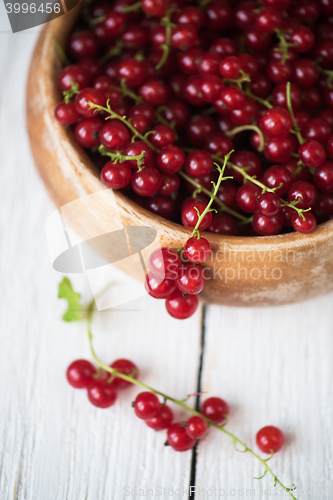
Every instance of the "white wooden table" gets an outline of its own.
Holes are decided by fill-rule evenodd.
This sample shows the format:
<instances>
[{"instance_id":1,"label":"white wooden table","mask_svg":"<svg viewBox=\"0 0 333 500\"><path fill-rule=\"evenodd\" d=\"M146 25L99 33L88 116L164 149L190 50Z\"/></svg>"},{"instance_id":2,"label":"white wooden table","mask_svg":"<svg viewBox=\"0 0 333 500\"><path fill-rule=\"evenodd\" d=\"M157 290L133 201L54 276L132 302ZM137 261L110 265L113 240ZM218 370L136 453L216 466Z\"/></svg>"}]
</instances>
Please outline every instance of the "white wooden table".
<instances>
[{"instance_id":1,"label":"white wooden table","mask_svg":"<svg viewBox=\"0 0 333 500\"><path fill-rule=\"evenodd\" d=\"M0 327L0 499L61 500L144 498L187 498L190 481L197 486L195 498L267 498L282 495L269 476L257 482L253 477L261 475L262 469L249 454L237 453L229 438L212 429L200 444L194 460L191 451L181 454L163 446L166 434L153 432L134 416L130 404L139 389L133 388L123 393L114 407L101 411L88 403L85 391L75 391L65 381L65 369L75 358L90 357L84 324L64 324L60 318L65 305L56 299L58 283L62 276L53 271L47 251L44 228L45 219L54 209L35 168L29 147L25 124L25 83L28 65L38 29L12 35L1 2L0 9L0 54L1 58L0 97L0 142L1 146L0 195L1 250ZM304 304L264 309L234 309L222 307L208 307L203 322L201 310L189 321L179 322L165 315L163 303L146 296L126 306L128 310L99 313L93 325L96 350L105 362L110 362L118 357L129 357L139 365L143 381L175 397L181 398L197 390L201 349L203 343L202 390L227 400L232 408L228 428L255 449L255 434L263 425L278 425L287 435L286 447L271 461L273 469L285 485L297 484L298 498L307 499L333 498L333 302L333 294ZM89 298L89 288L84 277L74 277L74 284ZM124 280L125 276L115 269L115 280ZM183 419L186 415L175 408L176 416Z\"/></svg>"}]
</instances>

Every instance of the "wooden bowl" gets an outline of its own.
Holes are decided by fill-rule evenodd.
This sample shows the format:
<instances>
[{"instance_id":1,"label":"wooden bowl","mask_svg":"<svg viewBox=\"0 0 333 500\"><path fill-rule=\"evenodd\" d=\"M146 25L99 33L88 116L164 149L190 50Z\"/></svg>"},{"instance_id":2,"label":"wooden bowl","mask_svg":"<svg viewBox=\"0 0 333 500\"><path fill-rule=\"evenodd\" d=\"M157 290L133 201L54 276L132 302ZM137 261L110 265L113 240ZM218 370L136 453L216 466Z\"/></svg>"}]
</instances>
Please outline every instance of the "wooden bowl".
<instances>
[{"instance_id":1,"label":"wooden bowl","mask_svg":"<svg viewBox=\"0 0 333 500\"><path fill-rule=\"evenodd\" d=\"M38 40L31 63L27 91L27 120L32 151L40 174L51 197L58 208L87 195L98 193L103 194L92 198L89 208L70 221L75 230L85 239L108 232L112 221L120 217L124 226L147 226L156 230L162 246L179 247L184 244L190 232L183 227L155 215L144 209L121 193L114 192L118 210L117 215L112 191L105 189L99 179L99 173L83 149L76 143L72 131L64 128L54 119L54 108L61 99L56 83L61 64L55 50L52 38L53 32L63 46L80 10L79 6L65 15L46 24ZM269 306L297 302L333 291L333 219L319 226L313 233L306 235L295 233L266 237L232 237L205 233L205 237L210 241L214 256L205 263L208 279L201 297L205 302L236 306ZM113 250L107 242L96 239L95 247L101 255L108 259ZM127 266L124 270L133 275L137 274L134 267Z\"/></svg>"}]
</instances>

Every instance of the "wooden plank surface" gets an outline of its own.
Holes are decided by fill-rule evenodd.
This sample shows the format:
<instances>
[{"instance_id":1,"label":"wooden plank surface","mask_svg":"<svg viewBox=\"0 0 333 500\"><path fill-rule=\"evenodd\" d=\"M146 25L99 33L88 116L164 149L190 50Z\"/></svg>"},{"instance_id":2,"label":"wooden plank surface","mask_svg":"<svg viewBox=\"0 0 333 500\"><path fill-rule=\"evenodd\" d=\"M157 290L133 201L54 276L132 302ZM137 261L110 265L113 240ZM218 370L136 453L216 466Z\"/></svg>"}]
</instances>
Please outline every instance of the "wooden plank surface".
<instances>
[{"instance_id":1,"label":"wooden plank surface","mask_svg":"<svg viewBox=\"0 0 333 500\"><path fill-rule=\"evenodd\" d=\"M25 81L29 60L38 30L12 35L1 3L0 8L0 59L2 71L0 82L0 142L1 158L0 181L1 288L0 343L0 499L61 500L140 498L139 488L189 488L192 453L178 454L163 446L166 434L153 432L133 416L130 404L138 391L134 388L123 393L115 406L108 410L97 410L89 404L84 391L75 391L66 384L64 373L69 362L78 357L90 357L84 324L65 325L60 319L63 304L56 300L56 289L61 276L52 270L45 241L44 224L46 218L54 209L34 168L25 128L24 113ZM202 384L203 390L226 399L231 404L230 429L253 447L255 432L265 424L278 424L287 434L287 447L272 460L272 467L283 482L305 488L298 498L307 499L332 498L332 431L333 395L332 390L333 320L332 295L303 304L267 309L238 309L207 307ZM132 358L140 366L143 380L173 396L183 397L197 388L201 333L201 312L187 322L178 322L166 316L163 303L144 297L126 306L127 311L101 312L94 323L95 344L97 352L107 363L121 356ZM211 497L251 498L245 490L255 488L255 498L261 497L261 488L271 488L266 497L277 494L268 476L259 483L251 478L261 473L261 469L248 454L237 453L227 437L212 430L199 446L195 474L198 499ZM73 280L88 300L89 287L84 276ZM128 498L122 489L127 486L138 491ZM211 495L208 490L224 489L225 495ZM115 269L115 280L124 280L123 275ZM331 493L320 493L330 487Z\"/></svg>"}]
</instances>

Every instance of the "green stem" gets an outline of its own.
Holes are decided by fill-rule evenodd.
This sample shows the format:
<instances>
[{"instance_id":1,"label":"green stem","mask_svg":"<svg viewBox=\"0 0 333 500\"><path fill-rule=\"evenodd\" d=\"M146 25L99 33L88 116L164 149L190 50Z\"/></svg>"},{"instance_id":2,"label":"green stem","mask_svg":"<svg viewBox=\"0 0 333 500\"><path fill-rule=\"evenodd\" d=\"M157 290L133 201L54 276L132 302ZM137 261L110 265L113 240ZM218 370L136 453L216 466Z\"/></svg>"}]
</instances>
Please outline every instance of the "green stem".
<instances>
[{"instance_id":1,"label":"green stem","mask_svg":"<svg viewBox=\"0 0 333 500\"><path fill-rule=\"evenodd\" d=\"M108 60L114 57L117 57L121 52L123 48L123 43L121 39L118 39L115 46L111 49L103 56L99 59L99 61L101 64L105 64Z\"/></svg>"},{"instance_id":2,"label":"green stem","mask_svg":"<svg viewBox=\"0 0 333 500\"><path fill-rule=\"evenodd\" d=\"M288 49L297 45L296 43L288 43L285 39L284 37L281 29L276 29L275 32L276 34L279 39L279 47L274 48L274 50L282 53L281 63L284 64L290 56L289 57Z\"/></svg>"},{"instance_id":3,"label":"green stem","mask_svg":"<svg viewBox=\"0 0 333 500\"><path fill-rule=\"evenodd\" d=\"M294 129L297 137L300 144L302 144L306 141L302 137L300 129L297 124L295 118L295 117L292 106L291 97L291 83L287 81L286 88L286 97L288 110L292 118L293 126Z\"/></svg>"},{"instance_id":4,"label":"green stem","mask_svg":"<svg viewBox=\"0 0 333 500\"><path fill-rule=\"evenodd\" d=\"M89 109L93 109L96 111L105 111L110 115L105 120L115 118L119 120L132 131L134 137L138 137L142 141L146 143L156 154L160 151L152 145L146 137L137 131L126 117L127 116L122 116L114 112L111 108L108 100L105 107L101 106L95 104L88 100Z\"/></svg>"},{"instance_id":5,"label":"green stem","mask_svg":"<svg viewBox=\"0 0 333 500\"><path fill-rule=\"evenodd\" d=\"M251 93L251 92L248 87L243 91L245 95L246 95L257 102L263 105L269 109L273 107L271 103L270 102L255 95Z\"/></svg>"},{"instance_id":6,"label":"green stem","mask_svg":"<svg viewBox=\"0 0 333 500\"><path fill-rule=\"evenodd\" d=\"M120 151L112 152L108 151L102 144L98 148L99 153L103 156L107 156L109 157L116 163L120 162L121 163L125 162L127 160L137 160L137 165L139 170L141 170L140 166L141 167L143 163L143 159L145 155L145 151L141 151L143 152L139 155L133 156L124 155L119 152Z\"/></svg>"},{"instance_id":7,"label":"green stem","mask_svg":"<svg viewBox=\"0 0 333 500\"><path fill-rule=\"evenodd\" d=\"M117 87L113 86L113 88L114 88L120 92L124 97L129 97L133 100L134 100L136 104L139 104L144 100L136 94L126 86L126 79L123 78L121 81L121 87Z\"/></svg>"},{"instance_id":8,"label":"green stem","mask_svg":"<svg viewBox=\"0 0 333 500\"><path fill-rule=\"evenodd\" d=\"M94 299L88 306L86 318L88 325L88 335L91 352L98 366L111 374L116 376L124 380L162 397L164 401L170 401L194 415L202 417L206 421L208 425L217 429L231 438L235 444L237 443L244 448L244 452L248 452L264 466L265 472L267 472L273 477L275 484L277 483L289 494L292 499L297 500L291 492L277 477L268 465L266 460L262 458L231 432L225 429L224 425L218 425L198 411L185 404L184 400L179 400L169 396L168 395L149 386L130 375L126 375L112 368L101 361L96 354L92 342L93 338L91 328L92 319L94 310Z\"/></svg>"},{"instance_id":9,"label":"green stem","mask_svg":"<svg viewBox=\"0 0 333 500\"><path fill-rule=\"evenodd\" d=\"M168 9L166 15L161 21L161 25L166 27L165 28L165 43L160 45L160 47L163 51L162 57L158 63L155 67L157 71L161 69L167 60L170 52L171 41L172 27L173 26L170 19L171 17L171 13L172 13L174 9Z\"/></svg>"},{"instance_id":10,"label":"green stem","mask_svg":"<svg viewBox=\"0 0 333 500\"><path fill-rule=\"evenodd\" d=\"M55 34L53 32L52 37L56 51L58 56L61 60L65 66L70 65L71 63L61 45Z\"/></svg>"},{"instance_id":11,"label":"green stem","mask_svg":"<svg viewBox=\"0 0 333 500\"><path fill-rule=\"evenodd\" d=\"M140 9L141 7L141 1L139 1L131 5L123 7L123 12L125 13L134 12Z\"/></svg>"},{"instance_id":12,"label":"green stem","mask_svg":"<svg viewBox=\"0 0 333 500\"><path fill-rule=\"evenodd\" d=\"M202 221L207 213L212 210L210 208L215 199L222 181L232 177L223 177L227 162L231 155L234 150L231 150L224 158L222 168L217 164L215 164L219 172L219 176L216 183L212 181L212 185L214 186L214 190L210 195L210 200L201 215L198 211L199 217L197 223L191 235L192 238L196 233L200 238L199 228Z\"/></svg>"},{"instance_id":13,"label":"green stem","mask_svg":"<svg viewBox=\"0 0 333 500\"><path fill-rule=\"evenodd\" d=\"M191 177L181 170L180 169L177 173L187 181L197 188L198 191L203 193L209 197L211 196L211 192ZM230 208L222 202L219 198L215 198L215 202L221 207L221 211L227 213L232 216L244 222L247 221L247 218L235 211Z\"/></svg>"},{"instance_id":14,"label":"green stem","mask_svg":"<svg viewBox=\"0 0 333 500\"><path fill-rule=\"evenodd\" d=\"M261 152L264 150L264 136L260 128L256 125L250 124L246 124L248 125L243 125L235 128L229 131L225 132L226 137L232 137L235 135L244 131L251 130L255 131L259 136L260 137L260 141L258 151Z\"/></svg>"},{"instance_id":15,"label":"green stem","mask_svg":"<svg viewBox=\"0 0 333 500\"><path fill-rule=\"evenodd\" d=\"M67 105L70 101L70 100L72 97L80 92L79 87L79 85L72 79L70 80L71 86L71 87L69 90L63 91L64 101Z\"/></svg>"}]
</instances>

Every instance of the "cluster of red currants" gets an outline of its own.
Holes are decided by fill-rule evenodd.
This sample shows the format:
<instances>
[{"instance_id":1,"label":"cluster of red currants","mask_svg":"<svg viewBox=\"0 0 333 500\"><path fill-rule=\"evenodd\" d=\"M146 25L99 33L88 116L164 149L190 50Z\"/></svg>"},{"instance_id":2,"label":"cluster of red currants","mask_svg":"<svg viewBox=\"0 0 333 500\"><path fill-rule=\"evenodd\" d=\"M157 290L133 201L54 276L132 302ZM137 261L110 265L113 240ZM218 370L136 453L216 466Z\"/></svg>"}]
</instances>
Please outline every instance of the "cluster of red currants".
<instances>
[{"instance_id":1,"label":"cluster of red currants","mask_svg":"<svg viewBox=\"0 0 333 500\"><path fill-rule=\"evenodd\" d=\"M89 401L95 406L99 408L107 408L111 406L116 402L118 390L128 388L132 383L111 374L103 370L96 370L96 367L90 362L84 359L80 359L72 362L69 366L66 373L67 379L70 385L78 389L86 389ZM137 378L139 373L138 369L134 363L126 359L118 359L111 364L110 367L125 375Z\"/></svg>"},{"instance_id":2,"label":"cluster of red currants","mask_svg":"<svg viewBox=\"0 0 333 500\"><path fill-rule=\"evenodd\" d=\"M59 73L58 84L66 99L56 107L55 115L61 124L74 127L75 140L87 150L101 170L101 179L106 186L122 190L137 202L156 214L193 228L211 196L212 184L219 175L216 167L231 150L235 150L228 163L227 173L234 179L223 181L212 205L221 213L214 215L209 212L199 229L221 234L273 235L293 229L305 233L312 231L318 223L333 217L333 0L271 0L253 1L209 0L198 5L189 0L97 0L84 9L76 31L69 37L67 51L62 58L68 63Z\"/></svg>"},{"instance_id":3,"label":"cluster of red currants","mask_svg":"<svg viewBox=\"0 0 333 500\"><path fill-rule=\"evenodd\" d=\"M167 429L167 443L176 451L185 451L193 448L198 440L205 436L209 424L206 419L218 425L225 425L229 409L228 404L222 399L218 397L211 397L205 400L201 407L201 415L192 415L187 422L173 422L174 415L172 409L166 404L161 404L157 395L150 391L144 391L137 395L133 405L136 416L146 422L147 426L157 431ZM107 408L113 405L117 398L117 391L132 385L130 380L125 380L116 375L111 375L105 371L98 372L92 363L83 359L72 361L68 368L66 376L69 384L75 388L86 388L89 401L98 408ZM280 450L284 442L284 436L281 430L272 426L266 426L257 433L256 440L259 449L265 453L271 454ZM109 366L119 373L136 379L138 375L138 369L132 361L125 359L118 359Z\"/></svg>"}]
</instances>

